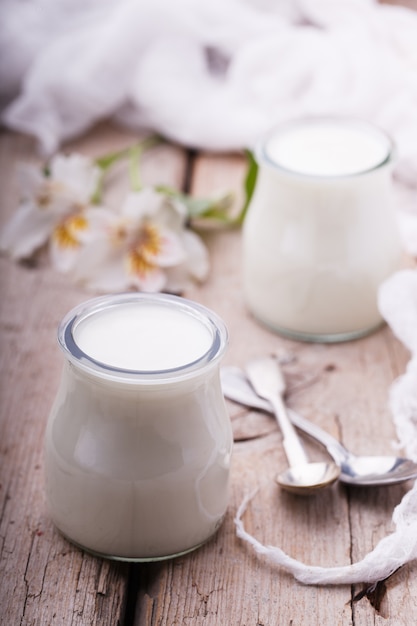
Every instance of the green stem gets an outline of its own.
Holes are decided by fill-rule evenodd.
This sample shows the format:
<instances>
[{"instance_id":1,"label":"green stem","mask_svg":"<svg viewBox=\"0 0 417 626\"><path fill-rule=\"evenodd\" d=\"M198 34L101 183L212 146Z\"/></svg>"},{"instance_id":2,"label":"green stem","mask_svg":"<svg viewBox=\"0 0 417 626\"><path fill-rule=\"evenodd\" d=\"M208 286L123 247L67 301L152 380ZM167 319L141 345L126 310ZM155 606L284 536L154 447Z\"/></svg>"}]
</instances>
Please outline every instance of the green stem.
<instances>
[{"instance_id":1,"label":"green stem","mask_svg":"<svg viewBox=\"0 0 417 626\"><path fill-rule=\"evenodd\" d=\"M140 161L145 151L163 141L163 138L157 135L153 135L140 142L136 145L131 147L129 151L129 174L132 191L140 191L142 187L139 171L140 171Z\"/></svg>"},{"instance_id":2,"label":"green stem","mask_svg":"<svg viewBox=\"0 0 417 626\"><path fill-rule=\"evenodd\" d=\"M99 158L96 161L97 166L100 168L101 172L96 189L90 201L95 204L100 204L102 199L104 182L105 176L112 165L122 158L130 157L129 170L133 190L141 190L138 171L139 169L139 161L141 156L146 150L163 141L163 138L157 135L152 135L139 142L136 146L132 146L109 154Z\"/></svg>"},{"instance_id":3,"label":"green stem","mask_svg":"<svg viewBox=\"0 0 417 626\"><path fill-rule=\"evenodd\" d=\"M94 204L98 205L101 203L103 192L103 187L105 171L102 171L99 177L95 191L91 198L91 203Z\"/></svg>"}]
</instances>

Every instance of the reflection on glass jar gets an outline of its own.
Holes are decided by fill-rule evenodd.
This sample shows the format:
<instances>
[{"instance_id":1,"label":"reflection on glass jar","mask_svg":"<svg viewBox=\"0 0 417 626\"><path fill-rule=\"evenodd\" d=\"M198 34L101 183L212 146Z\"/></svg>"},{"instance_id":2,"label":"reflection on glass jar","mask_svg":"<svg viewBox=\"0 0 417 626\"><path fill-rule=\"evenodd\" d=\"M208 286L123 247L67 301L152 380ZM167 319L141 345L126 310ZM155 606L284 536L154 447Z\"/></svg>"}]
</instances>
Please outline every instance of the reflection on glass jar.
<instances>
[{"instance_id":1,"label":"reflection on glass jar","mask_svg":"<svg viewBox=\"0 0 417 626\"><path fill-rule=\"evenodd\" d=\"M227 345L227 333L223 322L212 312L185 299L162 295L128 294L94 299L76 308L67 315L59 328L59 342L66 358L61 384L48 423L45 442L47 500L51 517L58 528L71 541L92 552L109 558L143 561L168 558L193 550L209 539L220 526L227 508L232 435L219 380L219 364Z\"/></svg>"},{"instance_id":2,"label":"reflection on glass jar","mask_svg":"<svg viewBox=\"0 0 417 626\"><path fill-rule=\"evenodd\" d=\"M310 341L341 341L363 336L378 327L383 322L376 305L379 285L402 264L402 254L395 216L391 186L392 142L382 131L370 124L356 120L328 118L312 118L286 123L261 142L256 155L259 167L256 189L245 221L243 235L243 277L246 302L256 318L274 330L292 338Z\"/></svg>"}]
</instances>

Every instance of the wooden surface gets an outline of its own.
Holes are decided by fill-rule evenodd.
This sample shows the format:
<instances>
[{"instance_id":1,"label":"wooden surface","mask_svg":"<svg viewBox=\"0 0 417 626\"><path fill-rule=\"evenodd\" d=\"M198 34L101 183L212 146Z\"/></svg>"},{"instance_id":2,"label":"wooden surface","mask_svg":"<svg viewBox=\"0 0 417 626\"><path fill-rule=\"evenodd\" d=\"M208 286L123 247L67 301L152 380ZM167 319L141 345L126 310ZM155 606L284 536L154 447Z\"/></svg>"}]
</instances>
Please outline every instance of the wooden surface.
<instances>
[{"instance_id":1,"label":"wooden surface","mask_svg":"<svg viewBox=\"0 0 417 626\"><path fill-rule=\"evenodd\" d=\"M164 625L211 626L303 626L308 625L333 626L409 626L417 616L417 564L408 565L387 581L387 592L379 615L368 600L353 601L361 586L317 587L302 586L289 575L253 553L249 547L236 538L233 518L243 497L257 485L261 489L244 517L245 527L261 541L279 546L303 562L325 566L349 564L360 559L391 531L391 514L410 485L373 489L348 488L340 485L307 500L281 492L273 479L278 470L286 465L278 429L272 418L228 403L235 435L230 506L226 520L216 537L196 552L169 562L129 566L92 557L69 544L52 526L45 508L43 476L43 438L46 421L59 381L62 357L56 342L56 327L67 310L90 296L53 271L43 257L35 264L17 264L1 257L1 364L0 387L1 408L0 551L0 623L9 626L91 625L110 626L160 626ZM395 433L387 405L388 385L403 371L409 356L386 327L366 339L343 344L325 346L288 341L256 324L243 303L241 284L241 232L237 229L203 233L213 264L208 282L183 294L214 309L225 321L230 331L230 345L224 364L243 365L248 358L273 351L289 358L284 370L288 381L290 406L338 437L345 445L359 453L391 453ZM179 148L164 144L146 157L142 175L146 183L169 183L200 196L233 189L239 197L246 165L241 155L188 154ZM16 161L39 161L33 143L28 138L4 132L0 144L1 227L17 204ZM131 144L135 137L125 132L103 126L68 147L94 156Z\"/></svg>"}]
</instances>

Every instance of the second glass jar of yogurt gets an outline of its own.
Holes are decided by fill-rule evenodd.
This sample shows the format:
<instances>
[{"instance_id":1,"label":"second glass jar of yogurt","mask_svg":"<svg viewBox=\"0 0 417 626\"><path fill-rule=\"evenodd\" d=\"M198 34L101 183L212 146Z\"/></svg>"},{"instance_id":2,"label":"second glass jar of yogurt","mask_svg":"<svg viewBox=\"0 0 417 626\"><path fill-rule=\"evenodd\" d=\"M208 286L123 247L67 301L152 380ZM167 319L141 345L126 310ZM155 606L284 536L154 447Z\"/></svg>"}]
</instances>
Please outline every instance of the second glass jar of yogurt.
<instances>
[{"instance_id":1,"label":"second glass jar of yogurt","mask_svg":"<svg viewBox=\"0 0 417 626\"><path fill-rule=\"evenodd\" d=\"M295 339L330 342L358 338L376 329L382 322L377 305L378 287L388 276L402 265L402 251L396 221L391 182L393 146L388 136L372 124L355 119L312 118L289 122L274 131L259 143L256 153L259 169L256 187L243 228L243 280L245 299L255 317L274 330Z\"/></svg>"}]
</instances>

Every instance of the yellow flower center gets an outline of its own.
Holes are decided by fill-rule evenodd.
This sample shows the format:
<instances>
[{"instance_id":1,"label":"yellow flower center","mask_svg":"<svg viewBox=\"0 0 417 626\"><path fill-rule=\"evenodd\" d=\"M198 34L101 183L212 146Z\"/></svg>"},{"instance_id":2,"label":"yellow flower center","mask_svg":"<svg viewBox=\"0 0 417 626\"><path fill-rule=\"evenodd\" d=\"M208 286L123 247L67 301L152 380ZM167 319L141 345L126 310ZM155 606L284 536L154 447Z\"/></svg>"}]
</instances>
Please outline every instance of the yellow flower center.
<instances>
[{"instance_id":1,"label":"yellow flower center","mask_svg":"<svg viewBox=\"0 0 417 626\"><path fill-rule=\"evenodd\" d=\"M161 249L161 238L157 227L149 223L143 225L138 234L135 244L135 249L140 250L141 253L146 256L157 256Z\"/></svg>"},{"instance_id":2,"label":"yellow flower center","mask_svg":"<svg viewBox=\"0 0 417 626\"><path fill-rule=\"evenodd\" d=\"M143 276L154 269L157 265L148 259L157 256L161 249L161 238L158 229L153 225L148 223L142 226L127 256L127 264L129 273Z\"/></svg>"},{"instance_id":3,"label":"yellow flower center","mask_svg":"<svg viewBox=\"0 0 417 626\"><path fill-rule=\"evenodd\" d=\"M155 268L155 264L148 261L136 250L131 250L128 255L127 260L127 267L128 273L133 275L144 276Z\"/></svg>"},{"instance_id":4,"label":"yellow flower center","mask_svg":"<svg viewBox=\"0 0 417 626\"><path fill-rule=\"evenodd\" d=\"M61 248L77 248L80 244L77 235L79 231L87 229L88 223L87 219L82 214L75 214L75 215L68 217L62 222L55 227L53 237L57 244Z\"/></svg>"}]
</instances>

